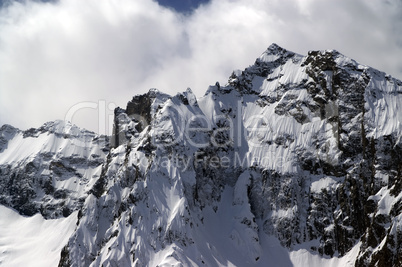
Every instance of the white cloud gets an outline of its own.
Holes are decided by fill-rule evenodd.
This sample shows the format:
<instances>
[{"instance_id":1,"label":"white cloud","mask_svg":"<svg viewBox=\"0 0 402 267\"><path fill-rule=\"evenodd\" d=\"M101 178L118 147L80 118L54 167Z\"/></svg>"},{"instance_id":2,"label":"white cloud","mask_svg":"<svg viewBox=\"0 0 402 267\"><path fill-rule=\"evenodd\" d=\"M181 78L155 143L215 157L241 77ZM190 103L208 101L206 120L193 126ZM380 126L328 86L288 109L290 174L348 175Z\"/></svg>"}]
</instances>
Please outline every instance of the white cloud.
<instances>
[{"instance_id":1,"label":"white cloud","mask_svg":"<svg viewBox=\"0 0 402 267\"><path fill-rule=\"evenodd\" d=\"M0 124L8 123L24 129L41 125L45 121L64 118L70 108L81 102L105 103L106 110L85 109L77 111L72 122L96 131L106 132L98 127L98 112L103 111L108 121L112 110L108 109L108 104L124 106L133 95L145 92L153 86L171 95L190 87L201 97L209 85L218 81L225 83L232 70L247 67L270 43L275 42L287 49L304 54L309 50L320 49L335 49L365 64L371 65L398 77L402 78L402 46L402 5L396 0L389 1L381 0L366 1L360 0L290 0L286 1L272 0L214 0L210 3L199 7L193 14L186 16L175 13L150 0L62 0L54 4L43 4L29 1L23 4L16 3L0 11Z\"/></svg>"}]
</instances>

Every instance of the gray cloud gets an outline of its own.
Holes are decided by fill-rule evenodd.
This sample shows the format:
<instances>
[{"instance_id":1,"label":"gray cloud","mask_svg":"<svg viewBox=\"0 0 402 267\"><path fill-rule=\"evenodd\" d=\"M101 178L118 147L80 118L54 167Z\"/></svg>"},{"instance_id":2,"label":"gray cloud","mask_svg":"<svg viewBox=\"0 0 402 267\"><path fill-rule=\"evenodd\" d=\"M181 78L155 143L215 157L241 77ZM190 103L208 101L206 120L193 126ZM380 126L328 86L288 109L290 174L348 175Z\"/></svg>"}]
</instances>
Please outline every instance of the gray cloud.
<instances>
[{"instance_id":1,"label":"gray cloud","mask_svg":"<svg viewBox=\"0 0 402 267\"><path fill-rule=\"evenodd\" d=\"M107 132L102 123L99 128L98 117L103 117L108 127L114 105L124 106L133 95L144 92L153 87L172 94L190 87L201 97L209 85L218 81L224 84L233 69L242 69L253 63L255 59L270 43L275 42L288 49L303 54L316 49L335 49L361 62L402 78L402 38L402 6L398 0L375 0L371 1L351 0L262 1L258 0L216 0L201 6L192 15L183 15L162 7L150 0L129 1L97 0L80 1L76 0L62 0L54 4L33 2L17 3L0 10L0 124L8 123L21 128L37 127L46 121L65 118L73 108L88 107L74 112L73 123L102 133Z\"/></svg>"}]
</instances>

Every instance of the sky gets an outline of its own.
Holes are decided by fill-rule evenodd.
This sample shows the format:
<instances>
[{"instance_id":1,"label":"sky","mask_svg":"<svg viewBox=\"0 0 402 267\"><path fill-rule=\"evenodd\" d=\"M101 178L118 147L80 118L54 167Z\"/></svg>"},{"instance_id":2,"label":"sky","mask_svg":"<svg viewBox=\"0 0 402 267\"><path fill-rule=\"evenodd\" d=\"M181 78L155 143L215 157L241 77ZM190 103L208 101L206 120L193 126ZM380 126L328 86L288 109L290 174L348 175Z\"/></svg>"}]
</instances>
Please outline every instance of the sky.
<instances>
[{"instance_id":1,"label":"sky","mask_svg":"<svg viewBox=\"0 0 402 267\"><path fill-rule=\"evenodd\" d=\"M191 11L197 8L202 4L205 4L209 2L209 0L157 0L157 2L161 5L165 7L171 8L178 12L183 13L191 13Z\"/></svg>"},{"instance_id":2,"label":"sky","mask_svg":"<svg viewBox=\"0 0 402 267\"><path fill-rule=\"evenodd\" d=\"M203 96L209 85L219 82L225 84L232 71L249 67L272 42L304 56L310 50L335 49L361 63L386 72L402 80L402 0L205 0L201 2L194 0L160 0L160 4L154 0L62 0L46 2L34 1L14 1L0 0L7 3L0 8L0 125L10 124L23 130L33 127L37 128L47 121L66 119L77 125L102 134L110 134L113 118L113 111L116 106L125 108L126 104L134 95L146 93L151 87L173 95L190 87L198 97Z\"/></svg>"}]
</instances>

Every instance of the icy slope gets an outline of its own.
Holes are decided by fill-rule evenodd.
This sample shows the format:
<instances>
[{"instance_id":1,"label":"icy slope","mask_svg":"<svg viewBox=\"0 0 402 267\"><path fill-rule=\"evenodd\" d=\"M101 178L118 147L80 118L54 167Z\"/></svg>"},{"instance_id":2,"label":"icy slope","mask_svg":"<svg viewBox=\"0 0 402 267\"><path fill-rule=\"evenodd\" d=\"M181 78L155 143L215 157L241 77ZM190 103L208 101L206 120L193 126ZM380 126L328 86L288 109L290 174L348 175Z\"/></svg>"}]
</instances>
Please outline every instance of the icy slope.
<instances>
[{"instance_id":1,"label":"icy slope","mask_svg":"<svg viewBox=\"0 0 402 267\"><path fill-rule=\"evenodd\" d=\"M60 260L60 253L63 247L68 241L76 226L77 211L66 218L46 220L39 214L31 217L25 217L20 215L12 209L0 205L0 265L9 267L28 266L56 266Z\"/></svg>"},{"instance_id":2,"label":"icy slope","mask_svg":"<svg viewBox=\"0 0 402 267\"><path fill-rule=\"evenodd\" d=\"M102 164L105 160L106 154L109 150L108 139L62 121L45 123L41 128L21 131L8 125L3 125L0 129L0 203L14 208L22 214L31 216L39 212L46 218L56 218L60 216L67 216L72 212L80 208L88 192L101 174Z\"/></svg>"},{"instance_id":3,"label":"icy slope","mask_svg":"<svg viewBox=\"0 0 402 267\"><path fill-rule=\"evenodd\" d=\"M116 108L114 131L111 141L62 122L46 124L40 129L22 132L9 126L1 127L0 152L0 202L28 215L40 212L47 218L59 218L77 210L77 227L61 253L60 266L293 266L397 266L402 264L401 232L402 179L401 112L402 82L372 68L360 64L333 50L309 52L307 56L298 55L273 44L248 69L233 72L226 86L217 83L209 88L204 96L197 99L189 89L172 97L154 89L129 101L126 109Z\"/></svg>"}]
</instances>

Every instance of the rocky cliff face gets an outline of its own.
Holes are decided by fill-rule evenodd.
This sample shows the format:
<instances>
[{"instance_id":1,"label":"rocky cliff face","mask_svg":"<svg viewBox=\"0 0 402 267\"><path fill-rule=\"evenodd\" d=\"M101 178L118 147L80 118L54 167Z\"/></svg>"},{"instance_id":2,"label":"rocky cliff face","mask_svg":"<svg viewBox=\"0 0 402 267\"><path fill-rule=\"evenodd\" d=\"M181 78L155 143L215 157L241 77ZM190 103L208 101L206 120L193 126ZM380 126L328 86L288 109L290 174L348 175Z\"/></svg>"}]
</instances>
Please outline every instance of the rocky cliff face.
<instances>
[{"instance_id":1,"label":"rocky cliff face","mask_svg":"<svg viewBox=\"0 0 402 267\"><path fill-rule=\"evenodd\" d=\"M226 86L212 85L203 97L197 99L190 90L171 96L152 90L147 94L134 97L124 109L116 108L114 134L109 145L108 139L61 122L49 123L40 128L22 132L10 126L0 128L0 203L14 208L23 214L30 215L40 211L45 218L57 218L78 210L77 228L61 253L60 266L153 266L165 264L191 266L249 265L264 266L275 261L270 240L274 237L291 255L302 249L313 255L336 259L349 257L349 266L402 266L401 177L402 173L402 113L399 108L402 98L402 82L372 68L360 64L333 50L309 52L307 56L298 55L273 44L248 69L233 72ZM290 256L279 264L286 265L296 261Z\"/></svg>"},{"instance_id":2,"label":"rocky cliff face","mask_svg":"<svg viewBox=\"0 0 402 267\"><path fill-rule=\"evenodd\" d=\"M56 218L61 216L68 217L74 210L81 209L87 192L99 177L102 166L109 151L109 145L108 138L104 136L98 136L93 133L61 121L47 123L37 129L30 129L26 131L21 131L9 125L3 125L0 129L0 203L13 208L23 215L31 216L39 212L47 219Z\"/></svg>"}]
</instances>

